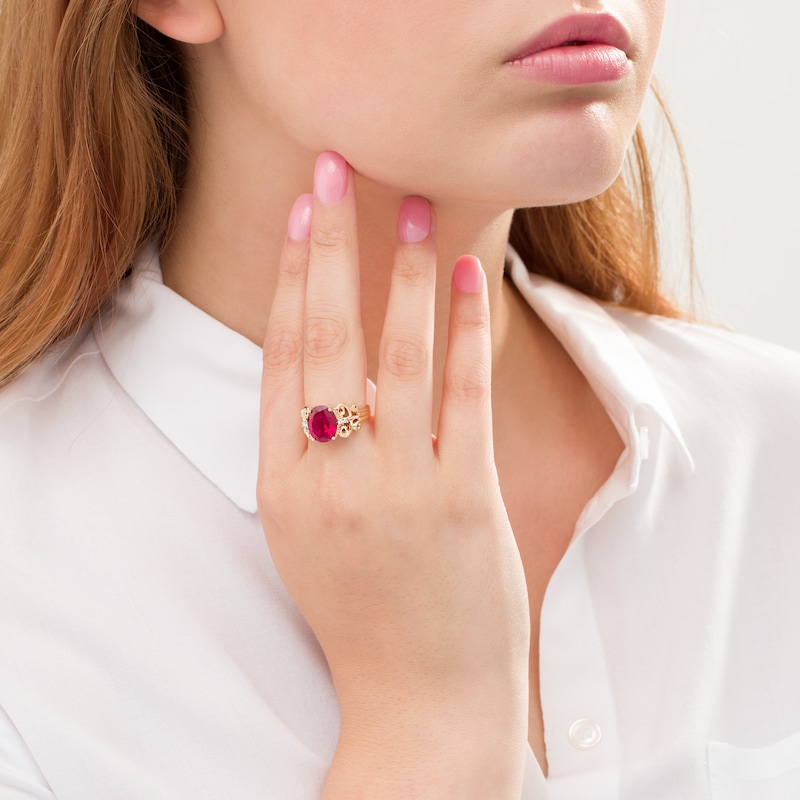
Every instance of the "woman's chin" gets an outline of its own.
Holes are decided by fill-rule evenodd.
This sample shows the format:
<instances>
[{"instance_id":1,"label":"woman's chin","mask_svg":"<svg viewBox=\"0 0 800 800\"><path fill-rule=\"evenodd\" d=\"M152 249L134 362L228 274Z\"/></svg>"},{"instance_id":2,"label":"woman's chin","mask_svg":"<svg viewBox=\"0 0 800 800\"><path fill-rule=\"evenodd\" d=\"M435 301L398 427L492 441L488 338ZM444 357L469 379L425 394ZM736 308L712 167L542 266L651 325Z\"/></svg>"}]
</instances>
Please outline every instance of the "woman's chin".
<instances>
[{"instance_id":1,"label":"woman's chin","mask_svg":"<svg viewBox=\"0 0 800 800\"><path fill-rule=\"evenodd\" d=\"M601 194L611 186L622 171L618 169L611 174L604 175L602 179L590 182L584 181L572 187L560 186L550 199L544 202L536 202L529 205L548 206L563 205L577 203L589 200Z\"/></svg>"},{"instance_id":2,"label":"woman's chin","mask_svg":"<svg viewBox=\"0 0 800 800\"><path fill-rule=\"evenodd\" d=\"M538 180L522 186L509 187L505 191L498 185L495 192L484 194L483 201L504 210L533 207L546 207L564 205L582 202L600 195L614 183L621 171L621 164L614 170L605 170L588 176L584 174L578 179L567 177L560 181L553 183Z\"/></svg>"},{"instance_id":3,"label":"woman's chin","mask_svg":"<svg viewBox=\"0 0 800 800\"><path fill-rule=\"evenodd\" d=\"M636 117L624 118L611 114L602 115L598 113L569 121L570 125L548 125L537 129L534 136L527 130L525 140L519 137L508 150L508 157L497 172L496 188L514 195L516 207L561 205L585 201L602 193L619 177L631 148L631 140L636 124Z\"/></svg>"}]
</instances>

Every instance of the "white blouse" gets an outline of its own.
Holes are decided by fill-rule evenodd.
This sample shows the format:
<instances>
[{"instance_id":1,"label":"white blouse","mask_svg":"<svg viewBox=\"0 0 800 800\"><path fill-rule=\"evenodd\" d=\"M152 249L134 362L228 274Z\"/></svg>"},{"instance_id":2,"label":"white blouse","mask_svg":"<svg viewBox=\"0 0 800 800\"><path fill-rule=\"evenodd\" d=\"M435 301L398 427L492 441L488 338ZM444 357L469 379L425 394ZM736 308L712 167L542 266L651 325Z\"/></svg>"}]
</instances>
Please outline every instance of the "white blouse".
<instances>
[{"instance_id":1,"label":"white blouse","mask_svg":"<svg viewBox=\"0 0 800 800\"><path fill-rule=\"evenodd\" d=\"M274 570L255 509L261 350L163 286L155 253L149 253L121 290L113 308L67 346L57 349L0 395L0 799L117 800L317 800L337 739L340 713L322 652ZM518 288L583 370L624 440L625 450L609 480L587 506L546 593L541 619L540 678L549 771L546 781L529 752L523 800L797 800L800 789L800 355L714 328L620 310L533 275L512 253L510 273Z\"/></svg>"}]
</instances>

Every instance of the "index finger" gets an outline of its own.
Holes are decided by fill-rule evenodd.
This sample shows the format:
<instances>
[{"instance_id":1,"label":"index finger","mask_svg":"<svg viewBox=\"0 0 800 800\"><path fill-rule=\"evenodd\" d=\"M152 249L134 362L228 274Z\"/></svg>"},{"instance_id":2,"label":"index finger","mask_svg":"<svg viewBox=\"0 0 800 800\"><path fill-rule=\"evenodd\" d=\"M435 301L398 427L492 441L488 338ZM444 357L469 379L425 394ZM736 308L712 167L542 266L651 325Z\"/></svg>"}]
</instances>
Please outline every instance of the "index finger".
<instances>
[{"instance_id":1,"label":"index finger","mask_svg":"<svg viewBox=\"0 0 800 800\"><path fill-rule=\"evenodd\" d=\"M305 193L296 199L289 217L288 231L280 261L275 292L266 330L263 352L263 370L261 400L261 467L272 465L280 469L285 467L287 459L291 462L298 460L306 450L306 439L302 432L300 411L303 406L304 312L313 197Z\"/></svg>"}]
</instances>

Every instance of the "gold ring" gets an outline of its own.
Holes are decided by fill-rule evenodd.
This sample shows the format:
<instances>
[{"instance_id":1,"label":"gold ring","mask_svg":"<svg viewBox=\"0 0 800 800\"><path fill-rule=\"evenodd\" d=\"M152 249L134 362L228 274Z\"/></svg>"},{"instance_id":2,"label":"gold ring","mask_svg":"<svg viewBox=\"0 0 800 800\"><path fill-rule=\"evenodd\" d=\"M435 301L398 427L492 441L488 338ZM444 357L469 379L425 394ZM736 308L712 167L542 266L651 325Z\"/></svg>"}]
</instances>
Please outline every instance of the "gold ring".
<instances>
[{"instance_id":1,"label":"gold ring","mask_svg":"<svg viewBox=\"0 0 800 800\"><path fill-rule=\"evenodd\" d=\"M371 413L369 405L360 407L356 404L348 405L340 404L334 407L316 406L312 408L307 406L301 409L302 429L309 440L320 442L327 442L339 437L345 438L361 428L361 423L369 418Z\"/></svg>"}]
</instances>

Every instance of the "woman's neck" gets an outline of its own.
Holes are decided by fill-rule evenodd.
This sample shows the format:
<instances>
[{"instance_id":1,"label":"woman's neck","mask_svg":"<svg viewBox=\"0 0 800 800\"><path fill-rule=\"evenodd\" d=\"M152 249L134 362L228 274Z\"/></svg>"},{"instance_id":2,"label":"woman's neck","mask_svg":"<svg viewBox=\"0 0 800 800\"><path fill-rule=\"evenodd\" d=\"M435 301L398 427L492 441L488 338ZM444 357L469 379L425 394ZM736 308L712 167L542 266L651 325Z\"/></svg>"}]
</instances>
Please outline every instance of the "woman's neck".
<instances>
[{"instance_id":1,"label":"woman's neck","mask_svg":"<svg viewBox=\"0 0 800 800\"><path fill-rule=\"evenodd\" d=\"M271 304L277 267L285 235L289 210L297 195L310 190L315 152L304 159L273 156L280 169L274 168L273 159L243 159L238 153L232 158L193 159L194 167L180 201L176 232L162 250L162 267L165 283L202 310L259 345L262 341ZM436 338L434 369L440 376L446 347L450 276L455 259L466 252L479 256L486 270L495 323L495 347L500 352L511 326L507 316L511 307L504 301L502 288L505 250L511 214L477 204L445 204L434 201L438 255ZM357 180L362 319L367 347L368 376L376 378L379 343L389 286L401 194L358 176Z\"/></svg>"},{"instance_id":2,"label":"woman's neck","mask_svg":"<svg viewBox=\"0 0 800 800\"><path fill-rule=\"evenodd\" d=\"M272 129L266 134L263 121L246 114L215 113L214 102L203 113L206 125L194 120L189 174L180 200L176 232L165 247L161 258L165 283L208 314L260 345L263 339L290 208L299 194L310 191L316 152L303 149ZM529 406L551 405L560 392L565 362L551 335L524 302L510 292L503 278L505 251L512 212L478 202L446 202L430 197L435 212L438 259L436 333L433 363L435 387L440 387L447 337L450 277L453 264L461 254L470 253L480 257L487 275L492 317L495 384L502 387L498 401L512 404L524 397ZM396 236L396 218L404 193L357 175L362 321L367 349L368 376L374 380ZM499 430L510 423L505 413L496 422ZM532 397L530 375L536 375L535 392ZM434 402L434 415L438 414L438 390Z\"/></svg>"}]
</instances>

